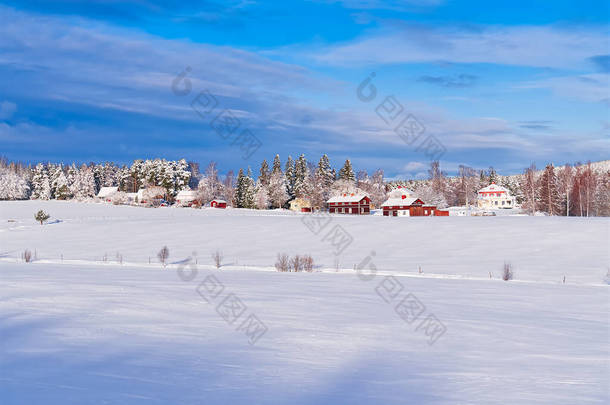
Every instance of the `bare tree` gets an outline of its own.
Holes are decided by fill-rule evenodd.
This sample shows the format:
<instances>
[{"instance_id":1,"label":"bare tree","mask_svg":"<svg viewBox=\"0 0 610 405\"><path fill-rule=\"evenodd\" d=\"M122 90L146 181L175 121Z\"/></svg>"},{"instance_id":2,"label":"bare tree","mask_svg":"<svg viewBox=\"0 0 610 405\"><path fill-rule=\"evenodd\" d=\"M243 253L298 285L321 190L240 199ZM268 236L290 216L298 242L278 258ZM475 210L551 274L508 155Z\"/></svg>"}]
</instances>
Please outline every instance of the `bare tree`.
<instances>
[{"instance_id":1,"label":"bare tree","mask_svg":"<svg viewBox=\"0 0 610 405\"><path fill-rule=\"evenodd\" d=\"M537 197L538 195L536 185L537 182L536 177L536 166L532 163L529 168L525 169L522 181L521 187L523 192L524 198L523 207L529 211L531 215L534 215L536 210Z\"/></svg>"},{"instance_id":2,"label":"bare tree","mask_svg":"<svg viewBox=\"0 0 610 405\"><path fill-rule=\"evenodd\" d=\"M32 261L32 252L28 249L26 249L23 254L23 258L26 263L28 263Z\"/></svg>"},{"instance_id":3,"label":"bare tree","mask_svg":"<svg viewBox=\"0 0 610 405\"><path fill-rule=\"evenodd\" d=\"M502 275L502 279L505 281L508 281L513 279L513 274L512 265L509 263L504 263Z\"/></svg>"},{"instance_id":4,"label":"bare tree","mask_svg":"<svg viewBox=\"0 0 610 405\"><path fill-rule=\"evenodd\" d=\"M221 251L217 250L212 253L212 258L217 269L219 269L222 265L223 255Z\"/></svg>"},{"instance_id":5,"label":"bare tree","mask_svg":"<svg viewBox=\"0 0 610 405\"><path fill-rule=\"evenodd\" d=\"M160 261L163 265L165 268L167 260L169 257L169 250L167 246L164 246L158 253L157 255Z\"/></svg>"},{"instance_id":6,"label":"bare tree","mask_svg":"<svg viewBox=\"0 0 610 405\"><path fill-rule=\"evenodd\" d=\"M303 269L308 272L312 272L314 267L314 261L311 255L306 255L302 257L303 265Z\"/></svg>"},{"instance_id":7,"label":"bare tree","mask_svg":"<svg viewBox=\"0 0 610 405\"><path fill-rule=\"evenodd\" d=\"M283 254L278 254L276 263L275 264L276 269L281 272L285 272L289 271L290 261L289 256L286 254L281 253Z\"/></svg>"},{"instance_id":8,"label":"bare tree","mask_svg":"<svg viewBox=\"0 0 610 405\"><path fill-rule=\"evenodd\" d=\"M573 173L573 169L571 165L567 164L560 169L558 177L559 179L559 189L565 202L565 215L568 216L570 215L571 206L572 202L570 198L572 190L574 180Z\"/></svg>"},{"instance_id":9,"label":"bare tree","mask_svg":"<svg viewBox=\"0 0 610 405\"><path fill-rule=\"evenodd\" d=\"M303 270L303 262L302 258L298 255L296 255L291 259L290 264L290 266L294 272L298 272Z\"/></svg>"}]
</instances>

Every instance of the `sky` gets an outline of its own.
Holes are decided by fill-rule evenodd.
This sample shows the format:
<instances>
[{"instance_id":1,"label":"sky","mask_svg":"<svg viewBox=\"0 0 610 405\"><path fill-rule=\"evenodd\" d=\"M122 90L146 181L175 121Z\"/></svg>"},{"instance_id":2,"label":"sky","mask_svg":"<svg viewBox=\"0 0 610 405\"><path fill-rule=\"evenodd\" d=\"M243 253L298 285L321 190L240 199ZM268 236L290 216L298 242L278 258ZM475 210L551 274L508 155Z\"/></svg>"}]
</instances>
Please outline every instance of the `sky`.
<instances>
[{"instance_id":1,"label":"sky","mask_svg":"<svg viewBox=\"0 0 610 405\"><path fill-rule=\"evenodd\" d=\"M263 159L303 155L315 162L326 152L336 168L349 158L356 169L383 170L388 178L424 177L431 160L440 159L442 169L453 174L461 164L479 169L493 166L501 174L517 174L532 163L539 166L610 159L610 26L610 4L606 1L465 1L435 0L191 1L0 1L0 155L17 161L86 162L112 161L127 164L138 158L186 159L203 165L216 160L221 172L251 166L255 172Z\"/></svg>"}]
</instances>

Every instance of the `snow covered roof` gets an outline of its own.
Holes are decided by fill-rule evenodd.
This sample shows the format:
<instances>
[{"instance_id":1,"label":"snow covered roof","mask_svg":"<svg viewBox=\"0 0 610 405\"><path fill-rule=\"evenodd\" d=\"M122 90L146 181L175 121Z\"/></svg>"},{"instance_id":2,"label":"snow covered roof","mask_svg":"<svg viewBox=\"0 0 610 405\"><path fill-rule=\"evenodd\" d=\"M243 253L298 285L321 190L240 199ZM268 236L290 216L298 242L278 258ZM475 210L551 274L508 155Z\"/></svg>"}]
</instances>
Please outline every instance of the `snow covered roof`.
<instances>
[{"instance_id":1,"label":"snow covered roof","mask_svg":"<svg viewBox=\"0 0 610 405\"><path fill-rule=\"evenodd\" d=\"M102 187L97 195L97 197L104 198L102 197L107 197L114 193L118 192L118 187Z\"/></svg>"},{"instance_id":2,"label":"snow covered roof","mask_svg":"<svg viewBox=\"0 0 610 405\"><path fill-rule=\"evenodd\" d=\"M212 201L211 199L211 203L213 201L219 203L226 203L226 201L221 199L213 199Z\"/></svg>"},{"instance_id":3,"label":"snow covered roof","mask_svg":"<svg viewBox=\"0 0 610 405\"><path fill-rule=\"evenodd\" d=\"M362 200L364 198L368 196L364 194L360 194L350 193L351 194L344 193L344 194L337 196L332 197L326 202L328 203L345 202L358 202Z\"/></svg>"},{"instance_id":4,"label":"snow covered roof","mask_svg":"<svg viewBox=\"0 0 610 405\"><path fill-rule=\"evenodd\" d=\"M478 193L491 192L506 192L507 194L511 194L507 188L501 186L494 183L490 184L490 185L479 190Z\"/></svg>"},{"instance_id":5,"label":"snow covered roof","mask_svg":"<svg viewBox=\"0 0 610 405\"><path fill-rule=\"evenodd\" d=\"M381 205L381 207L388 206L407 206L411 205L416 201L419 199L415 197L411 197L409 198L390 198Z\"/></svg>"},{"instance_id":6,"label":"snow covered roof","mask_svg":"<svg viewBox=\"0 0 610 405\"><path fill-rule=\"evenodd\" d=\"M181 200L196 199L196 192L193 190L181 190L176 196L176 200Z\"/></svg>"}]
</instances>

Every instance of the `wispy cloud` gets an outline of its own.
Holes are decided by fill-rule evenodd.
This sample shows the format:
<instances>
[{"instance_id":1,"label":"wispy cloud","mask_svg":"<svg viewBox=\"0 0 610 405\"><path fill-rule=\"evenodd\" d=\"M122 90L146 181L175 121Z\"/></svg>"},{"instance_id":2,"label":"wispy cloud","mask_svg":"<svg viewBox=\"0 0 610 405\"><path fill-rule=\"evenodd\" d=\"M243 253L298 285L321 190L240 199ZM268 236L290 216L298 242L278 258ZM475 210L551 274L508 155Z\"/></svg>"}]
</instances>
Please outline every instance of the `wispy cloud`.
<instances>
[{"instance_id":1,"label":"wispy cloud","mask_svg":"<svg viewBox=\"0 0 610 405\"><path fill-rule=\"evenodd\" d=\"M316 51L309 53L317 62L335 65L364 65L439 62L443 61L458 63L487 63L522 66L565 68L571 69L588 66L588 59L596 55L604 54L607 50L608 27L575 27L568 29L551 26L518 26L438 27L410 24L401 24L362 36L356 40L343 44L330 46L322 51Z\"/></svg>"},{"instance_id":2,"label":"wispy cloud","mask_svg":"<svg viewBox=\"0 0 610 405\"><path fill-rule=\"evenodd\" d=\"M467 74L458 74L460 75L446 76L431 76L425 75L420 77L418 81L427 83L443 87L450 88L458 88L471 87L475 85L478 76Z\"/></svg>"}]
</instances>

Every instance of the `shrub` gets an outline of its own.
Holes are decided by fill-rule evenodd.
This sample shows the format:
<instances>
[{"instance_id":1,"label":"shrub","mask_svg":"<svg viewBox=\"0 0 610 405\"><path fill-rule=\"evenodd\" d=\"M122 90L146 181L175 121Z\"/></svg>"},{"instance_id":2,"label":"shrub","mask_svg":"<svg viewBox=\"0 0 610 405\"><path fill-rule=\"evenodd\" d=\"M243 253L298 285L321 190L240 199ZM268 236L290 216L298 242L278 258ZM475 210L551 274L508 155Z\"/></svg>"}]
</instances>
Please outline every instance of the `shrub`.
<instances>
[{"instance_id":1,"label":"shrub","mask_svg":"<svg viewBox=\"0 0 610 405\"><path fill-rule=\"evenodd\" d=\"M502 275L502 279L505 281L507 281L512 280L514 275L513 274L512 265L509 263L504 263Z\"/></svg>"},{"instance_id":2,"label":"shrub","mask_svg":"<svg viewBox=\"0 0 610 405\"><path fill-rule=\"evenodd\" d=\"M285 272L289 271L290 260L288 255L283 253L277 255L277 260L275 264L276 269L281 272Z\"/></svg>"},{"instance_id":3,"label":"shrub","mask_svg":"<svg viewBox=\"0 0 610 405\"><path fill-rule=\"evenodd\" d=\"M23 258L26 263L28 263L32 261L32 252L28 249L26 249L23 254Z\"/></svg>"},{"instance_id":4,"label":"shrub","mask_svg":"<svg viewBox=\"0 0 610 405\"><path fill-rule=\"evenodd\" d=\"M42 210L39 210L35 215L34 217L37 222L40 222L41 226L45 222L50 218L50 215Z\"/></svg>"},{"instance_id":5,"label":"shrub","mask_svg":"<svg viewBox=\"0 0 610 405\"><path fill-rule=\"evenodd\" d=\"M303 269L308 272L312 272L313 270L314 265L314 261L312 257L310 255L306 255L302 257L303 265Z\"/></svg>"},{"instance_id":6,"label":"shrub","mask_svg":"<svg viewBox=\"0 0 610 405\"><path fill-rule=\"evenodd\" d=\"M158 253L157 255L160 261L163 265L165 268L167 260L169 257L169 248L168 250L167 246L164 246Z\"/></svg>"},{"instance_id":7,"label":"shrub","mask_svg":"<svg viewBox=\"0 0 610 405\"><path fill-rule=\"evenodd\" d=\"M218 250L216 250L216 251L212 253L212 258L217 269L218 269L221 267L223 258L222 252Z\"/></svg>"},{"instance_id":8,"label":"shrub","mask_svg":"<svg viewBox=\"0 0 610 405\"><path fill-rule=\"evenodd\" d=\"M291 268L293 272L298 272L303 270L303 263L302 259L299 255L295 255L290 261L290 268Z\"/></svg>"}]
</instances>

